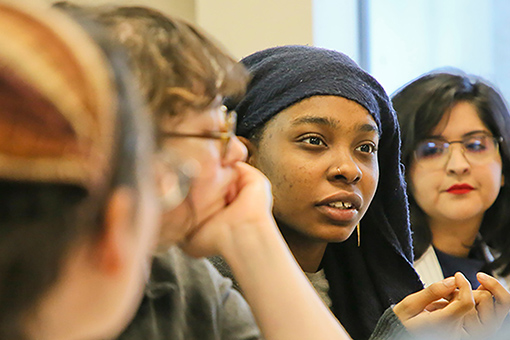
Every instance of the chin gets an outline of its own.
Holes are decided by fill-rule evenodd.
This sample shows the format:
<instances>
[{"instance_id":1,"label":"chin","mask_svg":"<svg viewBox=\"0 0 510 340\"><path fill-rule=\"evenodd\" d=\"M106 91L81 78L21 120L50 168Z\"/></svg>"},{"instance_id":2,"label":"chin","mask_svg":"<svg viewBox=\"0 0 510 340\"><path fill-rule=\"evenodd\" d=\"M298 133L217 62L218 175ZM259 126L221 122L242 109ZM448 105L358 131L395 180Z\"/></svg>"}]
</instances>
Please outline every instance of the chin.
<instances>
[{"instance_id":1,"label":"chin","mask_svg":"<svg viewBox=\"0 0 510 340\"><path fill-rule=\"evenodd\" d=\"M347 230L338 230L338 226L333 227L337 230L329 231L328 231L319 236L319 239L328 243L341 243L347 240L352 234L354 230L355 229ZM342 229L346 228L347 227L343 227Z\"/></svg>"},{"instance_id":2,"label":"chin","mask_svg":"<svg viewBox=\"0 0 510 340\"><path fill-rule=\"evenodd\" d=\"M452 207L448 211L444 211L443 216L447 219L454 221L459 221L468 220L477 216L481 214L483 215L485 211L478 206L479 205L474 206L465 205L461 207Z\"/></svg>"},{"instance_id":3,"label":"chin","mask_svg":"<svg viewBox=\"0 0 510 340\"><path fill-rule=\"evenodd\" d=\"M339 237L324 239L329 243L340 243L344 242L348 239L350 235L349 236L343 237Z\"/></svg>"}]
</instances>

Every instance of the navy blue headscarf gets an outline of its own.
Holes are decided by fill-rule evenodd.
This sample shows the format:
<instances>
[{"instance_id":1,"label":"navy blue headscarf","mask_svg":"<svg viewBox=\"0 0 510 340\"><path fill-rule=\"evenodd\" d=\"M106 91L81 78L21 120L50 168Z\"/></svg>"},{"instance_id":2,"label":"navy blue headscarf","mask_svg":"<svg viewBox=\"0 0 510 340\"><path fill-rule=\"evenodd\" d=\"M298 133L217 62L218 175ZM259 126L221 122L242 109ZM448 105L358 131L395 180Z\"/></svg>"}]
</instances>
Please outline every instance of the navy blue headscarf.
<instances>
[{"instance_id":1,"label":"navy blue headscarf","mask_svg":"<svg viewBox=\"0 0 510 340\"><path fill-rule=\"evenodd\" d=\"M397 120L390 101L381 85L347 56L335 51L306 46L283 46L260 51L243 59L242 63L248 68L252 77L245 96L239 103L226 103L238 113L238 135L248 138L282 110L307 98L318 95L331 95L343 97L356 102L368 110L376 122L381 132L379 148L379 165L380 177L377 190L370 206L361 221L361 247L358 248L356 232L345 242L329 244L322 262L330 287L330 294L333 304L332 311L354 339L368 339L383 311L409 294L421 289L422 285L412 266L413 255L409 223L408 204L403 173L400 161L400 135Z\"/></svg>"}]
</instances>

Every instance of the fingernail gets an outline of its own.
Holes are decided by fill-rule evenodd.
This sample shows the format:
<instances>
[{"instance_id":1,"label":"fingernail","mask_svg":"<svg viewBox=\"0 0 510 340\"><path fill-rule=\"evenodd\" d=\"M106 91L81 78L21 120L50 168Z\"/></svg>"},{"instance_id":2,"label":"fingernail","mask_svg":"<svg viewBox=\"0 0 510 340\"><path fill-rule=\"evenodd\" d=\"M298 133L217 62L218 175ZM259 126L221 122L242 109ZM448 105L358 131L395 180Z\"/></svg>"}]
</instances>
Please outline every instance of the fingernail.
<instances>
[{"instance_id":1,"label":"fingernail","mask_svg":"<svg viewBox=\"0 0 510 340\"><path fill-rule=\"evenodd\" d=\"M454 277L450 277L448 278L447 278L442 281L445 286L449 288L453 287L455 284L455 279Z\"/></svg>"},{"instance_id":2,"label":"fingernail","mask_svg":"<svg viewBox=\"0 0 510 340\"><path fill-rule=\"evenodd\" d=\"M477 277L481 280L487 280L489 279L488 275L482 272L478 272L477 275Z\"/></svg>"}]
</instances>

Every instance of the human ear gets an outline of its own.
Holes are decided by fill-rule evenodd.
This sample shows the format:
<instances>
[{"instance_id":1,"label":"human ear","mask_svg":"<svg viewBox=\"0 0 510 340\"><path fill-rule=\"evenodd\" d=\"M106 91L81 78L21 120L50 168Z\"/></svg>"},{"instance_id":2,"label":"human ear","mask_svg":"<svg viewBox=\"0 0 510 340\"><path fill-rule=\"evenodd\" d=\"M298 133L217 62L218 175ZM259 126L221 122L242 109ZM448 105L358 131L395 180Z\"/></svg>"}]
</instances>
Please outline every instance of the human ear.
<instances>
[{"instance_id":1,"label":"human ear","mask_svg":"<svg viewBox=\"0 0 510 340\"><path fill-rule=\"evenodd\" d=\"M98 268L107 275L114 276L120 273L123 269L124 264L128 262L135 234L133 223L134 197L134 191L126 187L122 187L115 190L108 200L103 223L103 227L97 247Z\"/></svg>"},{"instance_id":2,"label":"human ear","mask_svg":"<svg viewBox=\"0 0 510 340\"><path fill-rule=\"evenodd\" d=\"M238 136L238 138L246 147L248 151L248 156L246 162L247 163L253 166L255 166L254 162L254 158L256 154L256 147L254 143L253 143L248 139L244 137L240 136Z\"/></svg>"}]
</instances>

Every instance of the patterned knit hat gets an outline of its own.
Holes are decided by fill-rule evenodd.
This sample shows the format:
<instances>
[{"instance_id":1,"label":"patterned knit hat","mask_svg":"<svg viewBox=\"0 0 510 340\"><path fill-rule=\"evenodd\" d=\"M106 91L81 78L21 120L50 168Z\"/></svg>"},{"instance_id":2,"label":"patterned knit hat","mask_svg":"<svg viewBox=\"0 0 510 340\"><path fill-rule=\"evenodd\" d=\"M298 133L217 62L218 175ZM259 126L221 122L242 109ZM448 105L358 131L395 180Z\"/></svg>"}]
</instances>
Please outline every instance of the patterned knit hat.
<instances>
[{"instance_id":1,"label":"patterned knit hat","mask_svg":"<svg viewBox=\"0 0 510 340\"><path fill-rule=\"evenodd\" d=\"M102 52L86 33L75 23L62 14L41 9L25 8L8 4L0 4L0 97L3 103L0 109L0 179L22 181L63 183L81 186L91 193L103 188L111 173L109 166L115 145L117 101L108 65Z\"/></svg>"}]
</instances>

